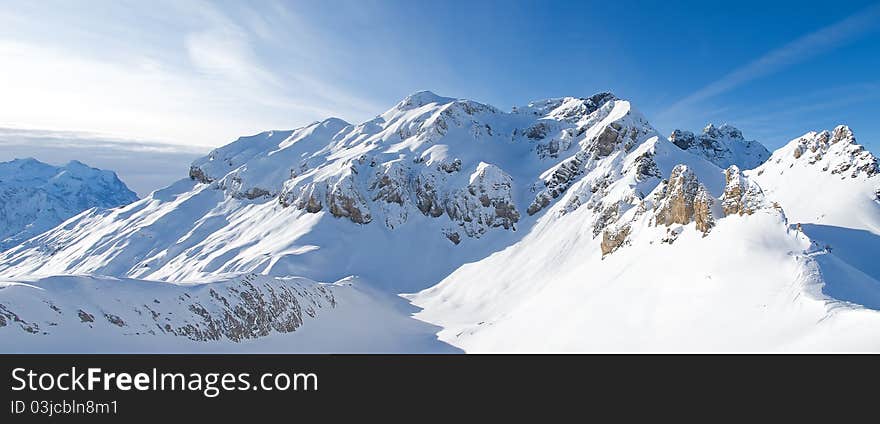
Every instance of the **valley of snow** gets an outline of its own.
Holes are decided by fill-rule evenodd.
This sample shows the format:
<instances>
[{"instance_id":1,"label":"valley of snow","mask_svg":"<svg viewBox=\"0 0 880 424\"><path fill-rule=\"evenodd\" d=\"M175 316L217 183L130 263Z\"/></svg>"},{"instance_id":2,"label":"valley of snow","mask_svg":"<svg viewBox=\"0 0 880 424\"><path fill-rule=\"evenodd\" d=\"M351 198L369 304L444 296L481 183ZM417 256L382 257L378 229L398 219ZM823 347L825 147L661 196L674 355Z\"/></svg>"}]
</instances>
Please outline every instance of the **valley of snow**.
<instances>
[{"instance_id":1,"label":"valley of snow","mask_svg":"<svg viewBox=\"0 0 880 424\"><path fill-rule=\"evenodd\" d=\"M803 135L772 154L731 126L707 126L700 137L679 129L667 140L631 104L610 94L536 101L507 113L483 104L418 92L372 120L354 126L334 117L302 128L243 137L192 163L188 177L124 207L88 210L0 254L0 351L268 351L319 352L723 351L880 351L880 270L874 260L880 244L880 180L876 158L861 147L848 127Z\"/></svg>"}]
</instances>

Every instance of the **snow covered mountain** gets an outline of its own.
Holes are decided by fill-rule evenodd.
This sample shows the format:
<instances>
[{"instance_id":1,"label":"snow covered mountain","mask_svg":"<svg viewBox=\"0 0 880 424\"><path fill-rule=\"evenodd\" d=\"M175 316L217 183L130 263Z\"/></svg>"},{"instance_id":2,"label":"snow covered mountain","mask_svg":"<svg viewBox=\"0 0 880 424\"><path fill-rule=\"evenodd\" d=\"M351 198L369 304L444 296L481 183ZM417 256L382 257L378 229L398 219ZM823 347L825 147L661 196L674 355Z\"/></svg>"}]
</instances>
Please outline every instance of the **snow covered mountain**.
<instances>
[{"instance_id":1,"label":"snow covered mountain","mask_svg":"<svg viewBox=\"0 0 880 424\"><path fill-rule=\"evenodd\" d=\"M724 182L681 166L599 237L583 223L596 219L591 210L582 207L555 220L553 212L561 212L569 192L520 242L477 263L464 265L436 286L408 297L423 309L417 317L443 327L440 338L467 351L630 351L639 350L660 351L879 350L880 269L875 257L880 248L880 204L877 159L857 144L848 127L838 127L834 132L809 133L776 152L765 165L744 174L734 164L723 171Z\"/></svg>"},{"instance_id":2,"label":"snow covered mountain","mask_svg":"<svg viewBox=\"0 0 880 424\"><path fill-rule=\"evenodd\" d=\"M847 237L828 243L813 238L813 231L789 218L814 215L809 205L841 219L822 224L861 232L859 242L872 247L880 235L877 197L858 197L879 188L875 159L853 142L818 144L829 171L781 151L757 170L742 172L765 161L766 149L731 127L708 127L700 137L662 137L630 103L609 93L536 101L506 113L486 104L419 91L370 121L354 125L332 118L294 130L268 132L241 138L192 163L188 177L121 209L87 211L57 227L0 254L0 276L10 283L0 291L0 336L13 337L23 349L52 350L53 342L76 350L59 335L60 328L105 349L137 350L132 339L152 341L155 349L186 350L192 334L208 334L198 349L373 351L495 351L574 350L878 350L880 273ZM834 196L851 195L860 202L801 205L793 184L807 191L812 180L837 179L847 174ZM360 333L367 321L375 343L355 340L340 346L340 336ZM802 179L770 177L799 168L791 160L804 168ZM95 321L81 322L77 308L81 302ZM316 316L292 313L311 304ZM400 303L399 292L420 309ZM844 170L845 153L853 164ZM148 305L153 297L165 307Z\"/></svg>"},{"instance_id":3,"label":"snow covered mountain","mask_svg":"<svg viewBox=\"0 0 880 424\"><path fill-rule=\"evenodd\" d=\"M716 127L710 122L697 137L692 132L677 129L673 131L669 138L674 144L683 149L703 157L722 168L734 165L742 169L751 169L757 167L769 158L770 153L763 145L756 141L745 140L740 130L732 126L726 124Z\"/></svg>"},{"instance_id":4,"label":"snow covered mountain","mask_svg":"<svg viewBox=\"0 0 880 424\"><path fill-rule=\"evenodd\" d=\"M94 207L103 208L110 208L130 203L137 200L137 196L122 183L113 172L91 168L75 160L61 167L57 167L31 159L17 159L9 162L0 162L0 246L0 250L4 250L56 226L71 217L83 211Z\"/></svg>"}]
</instances>

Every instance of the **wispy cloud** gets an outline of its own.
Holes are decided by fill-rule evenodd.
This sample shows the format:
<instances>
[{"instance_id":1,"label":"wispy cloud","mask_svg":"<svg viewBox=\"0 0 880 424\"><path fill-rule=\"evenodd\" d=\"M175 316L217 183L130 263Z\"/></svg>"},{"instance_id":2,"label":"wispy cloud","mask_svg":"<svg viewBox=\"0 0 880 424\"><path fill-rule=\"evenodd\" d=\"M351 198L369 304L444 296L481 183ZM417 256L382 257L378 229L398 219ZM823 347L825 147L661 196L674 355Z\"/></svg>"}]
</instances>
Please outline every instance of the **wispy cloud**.
<instances>
[{"instance_id":1,"label":"wispy cloud","mask_svg":"<svg viewBox=\"0 0 880 424\"><path fill-rule=\"evenodd\" d=\"M0 11L0 56L6 59L0 70L0 90L7 101L0 103L0 126L93 131L128 138L142 138L203 145L221 145L239 136L264 130L296 127L334 115L356 121L381 113L382 106L353 94L332 77L309 68L308 56L315 56L322 30L302 25L295 13L282 3L225 4L197 1L120 2L108 2L100 13L91 14L64 4L24 4Z\"/></svg>"},{"instance_id":2,"label":"wispy cloud","mask_svg":"<svg viewBox=\"0 0 880 424\"><path fill-rule=\"evenodd\" d=\"M745 65L736 69L717 80L688 95L674 103L657 116L662 120L668 120L711 98L730 91L751 81L767 76L836 48L877 27L880 22L880 4L870 6L842 20L801 37L779 48L773 50Z\"/></svg>"},{"instance_id":3,"label":"wispy cloud","mask_svg":"<svg viewBox=\"0 0 880 424\"><path fill-rule=\"evenodd\" d=\"M854 105L876 103L880 98L880 81L874 81L820 89L746 108L741 113L728 116L728 121L742 128L749 128L748 136L756 138L771 147L776 147L808 131L827 129L840 124L847 124L846 113ZM877 149L872 140L860 139L867 147ZM858 137L860 128L854 128ZM797 119L808 115L809 119Z\"/></svg>"}]
</instances>

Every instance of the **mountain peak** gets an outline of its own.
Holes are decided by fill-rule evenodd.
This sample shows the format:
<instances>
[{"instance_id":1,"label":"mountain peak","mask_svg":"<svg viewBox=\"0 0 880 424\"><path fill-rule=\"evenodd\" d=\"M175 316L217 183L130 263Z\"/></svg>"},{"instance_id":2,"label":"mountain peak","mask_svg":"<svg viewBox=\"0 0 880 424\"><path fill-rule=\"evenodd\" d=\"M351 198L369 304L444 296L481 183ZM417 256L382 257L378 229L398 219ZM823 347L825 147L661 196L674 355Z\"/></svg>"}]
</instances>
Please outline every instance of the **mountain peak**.
<instances>
[{"instance_id":1,"label":"mountain peak","mask_svg":"<svg viewBox=\"0 0 880 424\"><path fill-rule=\"evenodd\" d=\"M880 209L877 202L880 198L880 169L877 158L857 142L852 130L844 125L838 125L832 130L811 131L794 139L776 151L768 161L749 173L773 200L779 202L792 222L852 228L880 233Z\"/></svg>"},{"instance_id":2,"label":"mountain peak","mask_svg":"<svg viewBox=\"0 0 880 424\"><path fill-rule=\"evenodd\" d=\"M735 127L726 123L721 125L720 127L716 127L713 123L708 123L703 130L703 134L714 139L719 139L724 137L732 139L737 139L742 140L743 136L741 131Z\"/></svg>"},{"instance_id":3,"label":"mountain peak","mask_svg":"<svg viewBox=\"0 0 880 424\"><path fill-rule=\"evenodd\" d=\"M619 98L610 92L600 92L588 97L564 97L550 98L532 101L525 106L514 107L511 112L521 114L529 114L537 116L548 116L568 121L575 121L594 112L610 101L619 100Z\"/></svg>"},{"instance_id":4,"label":"mountain peak","mask_svg":"<svg viewBox=\"0 0 880 424\"><path fill-rule=\"evenodd\" d=\"M745 316L755 319L736 330L745 341L768 340L772 349L797 348L787 342L800 336L791 330L835 318L841 303L810 296L835 285L834 272L849 277L868 270L857 287L877 287L875 267L845 268L847 250L870 252L876 236L851 244L813 237L814 224L847 227L880 234L880 208L876 201L877 178L848 178L854 172L877 172L876 159L862 151L847 126L805 135L754 172L740 172L766 160L766 149L730 125L707 124L701 131L675 130L667 142L630 103L609 93L535 101L508 114L469 100L448 98L424 91L412 94L381 116L353 126L334 117L290 131L269 131L235 141L192 163L190 177L122 209L88 211L0 254L0 275L6 281L24 281L34 275L83 274L190 284L135 286L89 278L53 282L78 284L83 290L47 290L28 294L28 305L10 296L19 290L0 290L0 300L19 314L0 331L22 330L15 348L46 345L39 337L58 337L59 344L74 339L67 330L145 345L181 336L200 341L235 342L287 332L339 305L344 312L309 331L306 341L335 326L388 328L380 319L393 310L411 321L413 314L377 296L377 316L353 314L365 303L342 290L354 289L349 276L358 275L369 293L399 301L401 291L421 309L417 319L445 327L435 337L455 343L491 342L480 347L548 348L546 328L571 325L551 334L552 348L617 349L621 346L664 351L671 346L728 348L730 333L716 331ZM45 196L5 189L0 183L0 201L17 209L31 200L40 211L56 210L73 202L44 202ZM65 195L86 187L107 187L71 171L55 177L53 195ZM646 329L641 320L615 319L622 309L645 305L662 314ZM503 345L523 342L522 332L534 331L534 344ZM819 242L834 243L834 253L818 250ZM820 331L836 336L836 324L824 324ZM37 186L33 177L12 187ZM880 328L877 314L866 334ZM284 346L320 347L295 341ZM863 252L855 266L873 258ZM340 333L327 333L327 339L339 340ZM694 289L699 296L681 296Z\"/></svg>"},{"instance_id":5,"label":"mountain peak","mask_svg":"<svg viewBox=\"0 0 880 424\"><path fill-rule=\"evenodd\" d=\"M134 202L137 198L113 172L92 168L78 161L72 161L60 168L31 158L26 158L0 163L0 203L13 206L0 211L0 250L13 246L57 225L69 218L87 209L95 207L114 207Z\"/></svg>"},{"instance_id":6,"label":"mountain peak","mask_svg":"<svg viewBox=\"0 0 880 424\"><path fill-rule=\"evenodd\" d=\"M713 123L709 123L703 129L701 134L697 136L691 131L677 129L673 131L669 137L669 141L684 150L705 158L722 168L726 168L732 165L736 165L743 169L751 169L758 166L770 157L770 153L760 142L745 140L741 131L732 125L724 124L716 127Z\"/></svg>"},{"instance_id":7,"label":"mountain peak","mask_svg":"<svg viewBox=\"0 0 880 424\"><path fill-rule=\"evenodd\" d=\"M450 103L456 101L457 99L448 97L440 96L428 90L421 90L409 95L397 104L395 108L402 111L409 110L424 106L433 103L441 104Z\"/></svg>"},{"instance_id":8,"label":"mountain peak","mask_svg":"<svg viewBox=\"0 0 880 424\"><path fill-rule=\"evenodd\" d=\"M878 166L878 159L869 151L857 142L853 131L847 125L838 125L831 131L826 130L809 132L791 141L785 146L774 153L776 163L786 163L791 167L798 163L804 166L814 166L819 170L841 175L843 179L848 177L855 178L863 174L870 177L880 173Z\"/></svg>"},{"instance_id":9,"label":"mountain peak","mask_svg":"<svg viewBox=\"0 0 880 424\"><path fill-rule=\"evenodd\" d=\"M856 139L853 132L848 125L839 125L833 130L831 142L834 143L841 141L844 141L850 144L857 144Z\"/></svg>"},{"instance_id":10,"label":"mountain peak","mask_svg":"<svg viewBox=\"0 0 880 424\"><path fill-rule=\"evenodd\" d=\"M342 127L351 125L350 123L340 118L334 117L329 117L317 123L326 128L333 127Z\"/></svg>"}]
</instances>

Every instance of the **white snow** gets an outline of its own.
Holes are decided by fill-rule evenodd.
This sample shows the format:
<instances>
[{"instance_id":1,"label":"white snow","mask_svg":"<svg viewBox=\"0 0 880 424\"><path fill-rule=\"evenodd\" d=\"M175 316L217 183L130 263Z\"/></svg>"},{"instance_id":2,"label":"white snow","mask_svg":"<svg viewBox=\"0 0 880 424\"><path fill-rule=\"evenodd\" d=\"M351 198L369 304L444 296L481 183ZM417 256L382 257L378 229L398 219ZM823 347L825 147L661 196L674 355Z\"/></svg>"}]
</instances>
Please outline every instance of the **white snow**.
<instances>
[{"instance_id":1,"label":"white snow","mask_svg":"<svg viewBox=\"0 0 880 424\"><path fill-rule=\"evenodd\" d=\"M328 285L301 278L256 278L249 281L266 295L265 286L278 291L285 287L295 290L302 309L303 325L292 332L273 331L266 335L234 342L195 341L162 329L167 325L176 328L190 324L207 329L205 322L190 309L191 305L203 306L217 318L222 318L223 305L217 301L212 292L228 297L235 307L246 306L234 290L248 291L240 282L241 278L184 284L90 276L56 276L12 282L0 282L0 324L1 351L8 353L118 353L141 352L163 353L222 352L377 353L422 352L453 353L460 351L436 340L436 327L408 317L414 308L401 299L371 289L357 278L348 278ZM79 311L90 315L84 323ZM11 319L9 312L13 312L18 320ZM114 324L110 318L124 325ZM21 330L29 327L33 332Z\"/></svg>"},{"instance_id":2,"label":"white snow","mask_svg":"<svg viewBox=\"0 0 880 424\"><path fill-rule=\"evenodd\" d=\"M7 162L0 162L0 251L16 245L30 238L54 227L67 219L83 211L94 207L107 208L127 204L138 199L136 194L127 188L117 177L115 173L89 167L79 161L72 161L61 167L57 167L30 158L18 159Z\"/></svg>"},{"instance_id":3,"label":"white snow","mask_svg":"<svg viewBox=\"0 0 880 424\"><path fill-rule=\"evenodd\" d=\"M741 134L727 126L706 131L724 133L721 153L682 148L658 134L632 104L608 94L536 101L507 113L476 102L418 92L372 120L356 125L332 118L290 131L272 131L242 138L194 162L189 177L123 208L85 211L50 230L0 254L0 277L14 284L0 289L0 303L41 328L33 335L8 316L0 337L16 341L0 351L83 351L81 339L98 351L459 351L851 351L880 349L880 272L873 260L880 232L878 176L852 172L869 168L871 158L848 141L821 147L822 159L806 154L794 162L793 144L775 153L763 166L737 177L750 213L724 216L725 174L718 163L748 168L765 160L756 141L740 150ZM250 274L266 292L296 286L302 303L319 298L320 287L332 292L337 306L319 309L292 332L272 331L255 339L195 342L179 335L144 333L153 321L134 310L146 297L165 296L179 326L198 321L198 314L175 300L187 293L218 315L223 310L207 292L212 287L228 291ZM658 223L658 210L672 205L667 180L677 166L696 181L683 194L705 204L713 225L704 235L694 224ZM99 329L67 315L80 305L121 317L128 324L121 328L104 319ZM622 237L615 249L603 254L601 246L607 232ZM65 316L54 321L48 302L53 302Z\"/></svg>"}]
</instances>

